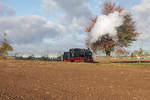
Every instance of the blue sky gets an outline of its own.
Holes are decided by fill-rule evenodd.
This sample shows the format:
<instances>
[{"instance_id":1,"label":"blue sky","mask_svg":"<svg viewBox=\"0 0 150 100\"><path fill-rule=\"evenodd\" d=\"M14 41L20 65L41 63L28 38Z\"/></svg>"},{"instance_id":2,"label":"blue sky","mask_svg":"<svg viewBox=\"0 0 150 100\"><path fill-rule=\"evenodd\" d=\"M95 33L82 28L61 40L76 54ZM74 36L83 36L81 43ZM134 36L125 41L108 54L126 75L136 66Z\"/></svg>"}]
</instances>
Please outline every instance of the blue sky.
<instances>
[{"instance_id":1,"label":"blue sky","mask_svg":"<svg viewBox=\"0 0 150 100\"><path fill-rule=\"evenodd\" d=\"M3 13L8 14L8 16L0 16L0 37L3 32L8 32L8 37L15 48L15 53L18 52L45 52L45 50L49 49L50 52L65 51L69 49L69 48L80 47L84 48L84 41L86 37L86 35L84 31L90 20L92 18L96 15L100 14L100 6L104 0L73 0L75 1L69 0L0 0L0 2L3 7L0 8L0 14ZM149 50L150 48L148 43L150 35L148 28L150 28L149 23L150 25L150 23L149 19L150 15L148 11L150 10L149 5L150 4L149 0L112 0L110 1L115 1L124 8L134 13L133 17L137 23L138 31L144 33L140 37L138 41L132 45L129 49L139 49L141 44L143 48ZM41 48L47 48L47 49L43 49ZM17 12L14 14L12 13Z\"/></svg>"},{"instance_id":2,"label":"blue sky","mask_svg":"<svg viewBox=\"0 0 150 100\"><path fill-rule=\"evenodd\" d=\"M49 20L54 21L55 19L48 15L42 12L41 3L43 2L40 0L2 0L2 3L7 6L14 8L16 11L16 16L32 15L34 15L43 16ZM100 8L97 8L101 6L96 4L100 3L96 0L88 0L86 1L90 3L89 4L91 7L94 13L98 14L96 15L100 14ZM141 2L141 0L133 0L130 2L128 2L126 3L118 0L117 3L123 7L128 8L130 8L135 5ZM100 1L104 1L106 0L102 0Z\"/></svg>"},{"instance_id":3,"label":"blue sky","mask_svg":"<svg viewBox=\"0 0 150 100\"><path fill-rule=\"evenodd\" d=\"M2 0L2 3L6 5L7 6L14 8L16 11L16 16L32 15L44 16L49 18L51 16L48 16L42 12L41 3L43 2L40 0ZM118 0L117 3L123 7L130 8L137 4L138 4L142 1L140 0L131 0L131 1L126 3L121 0L120 1ZM100 2L97 2L97 0L87 0L87 3L88 1L90 5L94 12L98 14L100 13L100 9L96 7L96 6L100 7L101 6L96 4ZM102 0L100 1L104 1L106 0Z\"/></svg>"}]
</instances>

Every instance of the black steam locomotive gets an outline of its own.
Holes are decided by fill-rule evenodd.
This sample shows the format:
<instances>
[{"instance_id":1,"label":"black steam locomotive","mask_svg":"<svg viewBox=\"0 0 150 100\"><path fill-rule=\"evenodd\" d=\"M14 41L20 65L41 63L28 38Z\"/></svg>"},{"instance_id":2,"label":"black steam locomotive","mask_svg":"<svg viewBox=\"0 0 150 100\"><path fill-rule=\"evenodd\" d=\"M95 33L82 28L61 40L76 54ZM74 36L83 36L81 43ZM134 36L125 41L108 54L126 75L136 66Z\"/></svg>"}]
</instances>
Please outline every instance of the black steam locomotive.
<instances>
[{"instance_id":1,"label":"black steam locomotive","mask_svg":"<svg viewBox=\"0 0 150 100\"><path fill-rule=\"evenodd\" d=\"M69 52L64 52L63 57L63 61L66 62L93 62L92 52L88 49L84 49L76 48L74 49L70 49Z\"/></svg>"}]
</instances>

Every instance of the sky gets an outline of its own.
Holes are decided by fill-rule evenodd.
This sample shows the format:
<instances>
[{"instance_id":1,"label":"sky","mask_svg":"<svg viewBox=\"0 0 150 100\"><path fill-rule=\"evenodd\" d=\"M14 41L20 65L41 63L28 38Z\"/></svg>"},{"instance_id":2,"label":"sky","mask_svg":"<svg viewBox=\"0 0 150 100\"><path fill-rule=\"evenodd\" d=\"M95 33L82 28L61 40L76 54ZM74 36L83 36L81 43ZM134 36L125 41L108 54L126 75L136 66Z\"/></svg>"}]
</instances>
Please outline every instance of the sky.
<instances>
[{"instance_id":1,"label":"sky","mask_svg":"<svg viewBox=\"0 0 150 100\"><path fill-rule=\"evenodd\" d=\"M13 53L50 53L54 53L66 51L71 48L85 48L85 41L86 35L85 31L86 26L90 23L90 19L91 19L97 15L100 15L100 10L104 1L106 0L0 0L0 42L3 38L3 33L6 32L8 40L14 48ZM141 33L138 38L138 41L134 42L128 49L133 50L137 49L142 48L146 50L150 50L149 41L150 43L150 31L149 33L150 25L150 0L110 0L115 2L120 5L125 9L129 11L133 14L133 19L136 23L137 31Z\"/></svg>"}]
</instances>

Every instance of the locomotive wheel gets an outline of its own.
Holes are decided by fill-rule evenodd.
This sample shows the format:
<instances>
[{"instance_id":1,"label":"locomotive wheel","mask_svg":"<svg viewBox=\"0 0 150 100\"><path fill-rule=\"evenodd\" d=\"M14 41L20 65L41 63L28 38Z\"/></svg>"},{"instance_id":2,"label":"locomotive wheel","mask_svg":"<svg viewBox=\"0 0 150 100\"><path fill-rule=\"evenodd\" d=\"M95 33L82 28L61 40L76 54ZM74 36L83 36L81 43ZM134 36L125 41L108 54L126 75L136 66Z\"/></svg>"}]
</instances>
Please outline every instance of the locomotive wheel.
<instances>
[{"instance_id":1,"label":"locomotive wheel","mask_svg":"<svg viewBox=\"0 0 150 100\"><path fill-rule=\"evenodd\" d=\"M74 62L74 60L71 60L71 62Z\"/></svg>"}]
</instances>

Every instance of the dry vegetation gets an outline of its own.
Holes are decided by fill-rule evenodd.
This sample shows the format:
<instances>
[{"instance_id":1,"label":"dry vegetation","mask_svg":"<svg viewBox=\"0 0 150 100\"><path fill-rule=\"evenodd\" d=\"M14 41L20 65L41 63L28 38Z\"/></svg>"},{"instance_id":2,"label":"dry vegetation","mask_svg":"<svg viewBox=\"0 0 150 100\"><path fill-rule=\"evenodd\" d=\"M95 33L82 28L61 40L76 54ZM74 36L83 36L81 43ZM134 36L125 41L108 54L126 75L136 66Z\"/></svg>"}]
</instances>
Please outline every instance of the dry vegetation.
<instances>
[{"instance_id":1,"label":"dry vegetation","mask_svg":"<svg viewBox=\"0 0 150 100\"><path fill-rule=\"evenodd\" d=\"M101 61L101 63L93 63L95 64L87 63L71 63L57 62L35 61L27 61L5 60L0 60L0 100L150 100L150 68L150 64L131 64L109 63L104 59L96 59L96 61Z\"/></svg>"}]
</instances>

